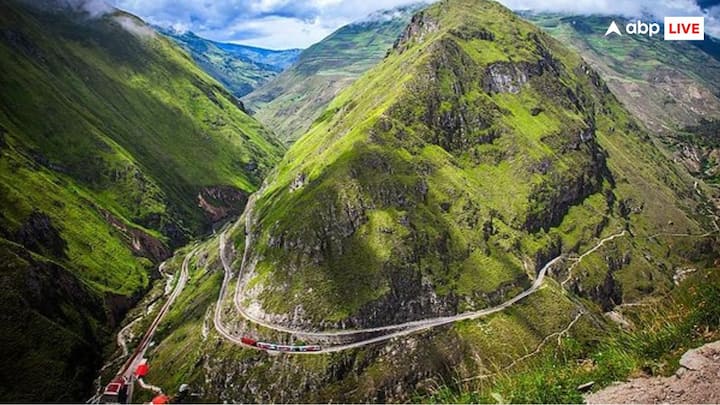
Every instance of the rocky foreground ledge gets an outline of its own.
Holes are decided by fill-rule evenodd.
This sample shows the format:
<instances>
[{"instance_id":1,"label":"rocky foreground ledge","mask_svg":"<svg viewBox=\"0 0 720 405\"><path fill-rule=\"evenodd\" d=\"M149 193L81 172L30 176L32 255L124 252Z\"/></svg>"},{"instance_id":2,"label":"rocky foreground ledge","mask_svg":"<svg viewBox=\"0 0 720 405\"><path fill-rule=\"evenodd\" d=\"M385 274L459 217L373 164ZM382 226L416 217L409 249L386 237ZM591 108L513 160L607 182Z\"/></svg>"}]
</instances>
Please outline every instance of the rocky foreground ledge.
<instances>
[{"instance_id":1,"label":"rocky foreground ledge","mask_svg":"<svg viewBox=\"0 0 720 405\"><path fill-rule=\"evenodd\" d=\"M586 397L586 403L595 404L611 403L615 404L632 403L720 403L720 340L695 349L691 350L683 355L680 361L681 366L673 376L667 377L637 378L627 382L617 383Z\"/></svg>"}]
</instances>

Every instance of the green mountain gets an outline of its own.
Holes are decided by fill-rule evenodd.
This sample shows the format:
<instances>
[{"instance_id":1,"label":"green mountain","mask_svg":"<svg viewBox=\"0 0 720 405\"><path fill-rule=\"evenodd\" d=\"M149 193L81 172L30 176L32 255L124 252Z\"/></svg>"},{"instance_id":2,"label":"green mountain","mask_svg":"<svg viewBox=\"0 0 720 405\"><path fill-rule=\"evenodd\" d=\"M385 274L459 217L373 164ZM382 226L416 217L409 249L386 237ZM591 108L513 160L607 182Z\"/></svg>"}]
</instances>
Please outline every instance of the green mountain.
<instances>
[{"instance_id":1,"label":"green mountain","mask_svg":"<svg viewBox=\"0 0 720 405\"><path fill-rule=\"evenodd\" d=\"M287 314L302 305L308 322L340 322L369 326L488 305L487 296L501 288L519 288L529 281L522 262L533 257L533 268L553 249L571 249L587 243L604 230L633 227L642 234L665 227L669 218L682 228L697 226L683 211L676 208L661 213L649 206L686 207L681 197L691 188L657 150L589 67L578 57L500 7L456 0L416 16L392 55L335 99L307 134L291 148L256 201L257 240L251 251L259 258L254 281L255 299L270 314ZM634 225L614 203L646 201L646 218ZM623 161L631 150L634 162ZM446 298L438 305L432 295ZM389 307L398 319L388 318ZM374 320L363 314L385 316Z\"/></svg>"},{"instance_id":2,"label":"green mountain","mask_svg":"<svg viewBox=\"0 0 720 405\"><path fill-rule=\"evenodd\" d=\"M290 144L300 137L318 117L336 95L383 58L409 21L413 12L419 9L419 4L375 13L361 21L342 27L320 42L303 51L295 64L269 82L246 96L243 100L256 118L272 129L285 143Z\"/></svg>"},{"instance_id":3,"label":"green mountain","mask_svg":"<svg viewBox=\"0 0 720 405\"><path fill-rule=\"evenodd\" d=\"M172 249L209 230L212 224L242 210L249 194L255 191L284 151L277 141L242 109L241 103L193 63L186 53L133 16L116 10L94 18L79 6L85 3L4 1L0 6L0 257L0 301L3 310L0 324L0 401L22 402L39 401L74 402L86 398L102 359L103 348L126 311L148 287L149 279L157 276L154 267L170 255Z\"/></svg>"},{"instance_id":4,"label":"green mountain","mask_svg":"<svg viewBox=\"0 0 720 405\"><path fill-rule=\"evenodd\" d=\"M708 239L707 201L693 189L693 179L664 156L641 126L610 91L600 76L578 55L494 1L452 0L439 2L414 16L386 58L337 96L304 136L294 143L236 225L230 229L233 274L241 274L226 301L218 303L227 333L280 343L336 343L300 332L287 334L283 327L306 332L377 327L454 315L497 306L529 289L552 262L551 270L536 293L483 318L459 322L383 342L317 356L272 356L238 347L212 329L212 311L222 278L218 248L223 238L208 241L193 276L196 282L167 320L150 355L157 385L173 387L185 382L209 402L415 402L427 395L442 393L444 383L479 392L467 402L581 401L575 380L558 373L585 368L583 376L604 385L643 366L619 344L604 346L621 333L605 312L672 293L683 268L709 278L717 252L717 240ZM528 390L486 391L505 381L506 371L539 354L547 372L528 375ZM266 324L276 325L275 330L239 315L234 303ZM697 316L687 325L708 325L717 318ZM678 336L674 328L652 342L666 343ZM627 350L649 340L635 335Z\"/></svg>"},{"instance_id":5,"label":"green mountain","mask_svg":"<svg viewBox=\"0 0 720 405\"><path fill-rule=\"evenodd\" d=\"M703 42L665 41L640 35L606 38L602 35L613 18L594 16L571 16L558 14L524 13L524 17L540 26L562 42L572 46L601 74L620 101L644 123L650 131L657 133L677 160L681 161L693 174L711 184L720 185L720 144L715 135L720 115L720 42L710 36ZM714 190L718 195L718 206L720 206L720 190Z\"/></svg>"},{"instance_id":6,"label":"green mountain","mask_svg":"<svg viewBox=\"0 0 720 405\"><path fill-rule=\"evenodd\" d=\"M237 97L244 96L276 76L296 60L301 51L297 49L277 51L239 45L219 43L202 38L191 32L178 33L171 29L160 29L163 34L171 38L189 52L197 64L210 75L221 83Z\"/></svg>"}]
</instances>

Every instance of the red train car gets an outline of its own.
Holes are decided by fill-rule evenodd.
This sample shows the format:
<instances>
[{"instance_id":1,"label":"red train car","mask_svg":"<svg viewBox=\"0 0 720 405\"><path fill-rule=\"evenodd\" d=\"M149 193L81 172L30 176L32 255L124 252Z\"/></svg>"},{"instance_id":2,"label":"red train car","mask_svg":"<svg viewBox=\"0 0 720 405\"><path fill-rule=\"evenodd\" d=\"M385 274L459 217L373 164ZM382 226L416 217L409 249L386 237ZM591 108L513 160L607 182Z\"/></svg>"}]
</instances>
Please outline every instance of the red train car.
<instances>
[{"instance_id":1,"label":"red train car","mask_svg":"<svg viewBox=\"0 0 720 405\"><path fill-rule=\"evenodd\" d=\"M254 346L261 349L269 351L292 352L318 352L322 351L322 347L317 345L296 346L290 345L281 345L263 342L259 342L247 337L243 337L241 340L243 344Z\"/></svg>"},{"instance_id":2,"label":"red train car","mask_svg":"<svg viewBox=\"0 0 720 405\"><path fill-rule=\"evenodd\" d=\"M242 343L246 345L252 346L256 346L257 345L257 341L251 338L247 337L242 337L241 340Z\"/></svg>"}]
</instances>

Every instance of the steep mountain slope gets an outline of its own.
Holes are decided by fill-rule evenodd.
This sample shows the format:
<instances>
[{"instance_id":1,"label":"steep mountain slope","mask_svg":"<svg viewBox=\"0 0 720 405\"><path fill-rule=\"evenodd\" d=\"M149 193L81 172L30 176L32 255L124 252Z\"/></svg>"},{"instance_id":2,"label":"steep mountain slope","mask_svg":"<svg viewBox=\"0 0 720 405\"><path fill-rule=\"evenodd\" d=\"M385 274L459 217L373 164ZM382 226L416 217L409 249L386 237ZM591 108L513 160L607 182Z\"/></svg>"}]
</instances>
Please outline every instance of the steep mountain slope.
<instances>
[{"instance_id":1,"label":"steep mountain slope","mask_svg":"<svg viewBox=\"0 0 720 405\"><path fill-rule=\"evenodd\" d=\"M0 252L2 320L0 327L1 358L0 401L77 401L84 398L100 362L103 346L129 306L147 287L154 266L169 256L172 249L210 228L212 223L242 209L248 194L254 191L282 153L280 145L254 120L243 112L238 101L190 61L186 54L135 17L119 12L93 17L70 2L5 2L0 5Z\"/></svg>"},{"instance_id":2,"label":"steep mountain slope","mask_svg":"<svg viewBox=\"0 0 720 405\"><path fill-rule=\"evenodd\" d=\"M191 277L195 284L167 321L150 356L156 383L170 387L187 382L209 402L367 402L410 401L415 393L431 393L439 382L494 375L572 334L573 361L599 340L617 330L600 315L624 303L632 303L673 290L676 271L690 267L704 271L714 243L704 235L707 218L695 214L706 202L693 190L692 180L668 160L608 89L601 78L577 55L497 3L473 0L442 1L415 15L388 57L334 99L308 132L294 144L236 225L228 231L230 257L219 257L222 238L207 242ZM310 334L390 325L494 307L528 290L548 263L553 263L539 290L494 314L379 343L317 356L270 356L230 344L226 335L251 336L264 342L334 344ZM222 262L229 262L236 279L227 295L237 297L216 303L225 323L222 335L212 331L214 300L207 292L220 290ZM698 235L691 238L673 237L668 233Z\"/></svg>"},{"instance_id":3,"label":"steep mountain slope","mask_svg":"<svg viewBox=\"0 0 720 405\"><path fill-rule=\"evenodd\" d=\"M563 42L572 46L602 75L615 95L652 131L660 135L678 160L682 161L691 172L712 184L720 184L720 150L717 143L707 133L713 133L720 116L720 56L717 40L711 37L702 42L664 41L659 38L648 38L642 35L605 38L602 35L613 18L608 17L523 13L524 17L535 23Z\"/></svg>"},{"instance_id":4,"label":"steep mountain slope","mask_svg":"<svg viewBox=\"0 0 720 405\"><path fill-rule=\"evenodd\" d=\"M189 52L198 65L227 88L237 97L244 96L276 76L296 60L301 51L296 49L281 51L276 51L238 45L219 43L202 38L191 32L178 33L170 29L161 29L162 33L171 38Z\"/></svg>"},{"instance_id":5,"label":"steep mountain slope","mask_svg":"<svg viewBox=\"0 0 720 405\"><path fill-rule=\"evenodd\" d=\"M242 99L258 119L271 129L286 143L292 143L303 134L341 89L345 88L384 57L409 21L410 17L420 6L416 5L376 13L361 21L342 27L322 41L303 51L294 65L271 81Z\"/></svg>"}]
</instances>

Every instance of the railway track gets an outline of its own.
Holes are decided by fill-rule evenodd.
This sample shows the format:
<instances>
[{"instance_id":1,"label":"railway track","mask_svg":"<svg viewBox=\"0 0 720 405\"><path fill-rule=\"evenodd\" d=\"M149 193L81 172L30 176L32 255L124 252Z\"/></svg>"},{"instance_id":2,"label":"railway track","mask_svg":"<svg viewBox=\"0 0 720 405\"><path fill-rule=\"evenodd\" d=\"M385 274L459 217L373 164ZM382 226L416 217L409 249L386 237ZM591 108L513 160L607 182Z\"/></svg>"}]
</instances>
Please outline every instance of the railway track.
<instances>
[{"instance_id":1,"label":"railway track","mask_svg":"<svg viewBox=\"0 0 720 405\"><path fill-rule=\"evenodd\" d=\"M132 354L123 365L118 373L118 376L131 377L136 366L140 364L159 325L167 313L174 302L183 290L189 277L189 263L191 259L196 253L198 249L193 249L184 259L181 268L180 275L174 289L146 331Z\"/></svg>"}]
</instances>

